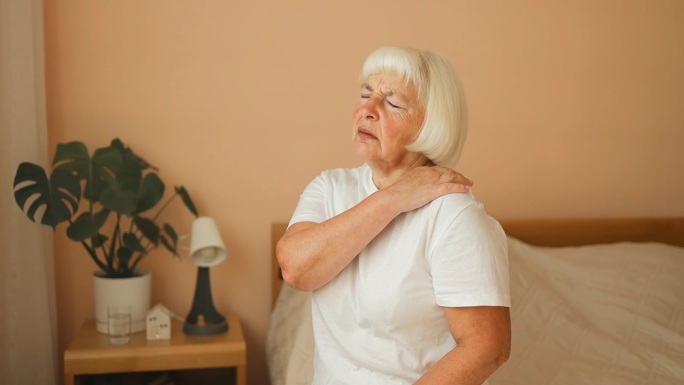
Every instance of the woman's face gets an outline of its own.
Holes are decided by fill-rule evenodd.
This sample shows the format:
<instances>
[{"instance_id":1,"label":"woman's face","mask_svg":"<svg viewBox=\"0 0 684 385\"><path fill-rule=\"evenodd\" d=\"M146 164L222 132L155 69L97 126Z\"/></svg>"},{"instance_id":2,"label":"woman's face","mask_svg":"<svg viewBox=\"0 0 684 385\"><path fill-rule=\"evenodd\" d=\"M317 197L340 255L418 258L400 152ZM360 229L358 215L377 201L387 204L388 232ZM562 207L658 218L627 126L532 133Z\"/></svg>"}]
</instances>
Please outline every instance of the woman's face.
<instances>
[{"instance_id":1,"label":"woman's face","mask_svg":"<svg viewBox=\"0 0 684 385\"><path fill-rule=\"evenodd\" d=\"M416 89L412 84L406 85L402 78L393 74L377 74L369 77L361 86L359 103L355 109L353 115L354 142L358 153L369 162L382 163L390 167L397 166L411 162L422 155L409 152L405 147L416 139L423 122L425 108L418 102Z\"/></svg>"}]
</instances>

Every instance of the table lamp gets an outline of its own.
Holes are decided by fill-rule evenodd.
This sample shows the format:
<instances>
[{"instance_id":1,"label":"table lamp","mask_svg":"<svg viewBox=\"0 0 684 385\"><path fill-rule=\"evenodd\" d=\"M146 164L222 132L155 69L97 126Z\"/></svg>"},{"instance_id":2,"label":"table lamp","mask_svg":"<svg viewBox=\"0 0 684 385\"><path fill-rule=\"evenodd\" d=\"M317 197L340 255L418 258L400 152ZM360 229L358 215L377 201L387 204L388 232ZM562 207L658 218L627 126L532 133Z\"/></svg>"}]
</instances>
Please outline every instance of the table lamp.
<instances>
[{"instance_id":1,"label":"table lamp","mask_svg":"<svg viewBox=\"0 0 684 385\"><path fill-rule=\"evenodd\" d=\"M186 319L184 326L184 333L191 335L213 335L227 332L229 327L225 317L218 312L214 306L211 292L209 268L223 262L227 256L227 252L215 222L211 217L199 217L192 224L190 252L190 258L198 267L197 279L192 307Z\"/></svg>"}]
</instances>

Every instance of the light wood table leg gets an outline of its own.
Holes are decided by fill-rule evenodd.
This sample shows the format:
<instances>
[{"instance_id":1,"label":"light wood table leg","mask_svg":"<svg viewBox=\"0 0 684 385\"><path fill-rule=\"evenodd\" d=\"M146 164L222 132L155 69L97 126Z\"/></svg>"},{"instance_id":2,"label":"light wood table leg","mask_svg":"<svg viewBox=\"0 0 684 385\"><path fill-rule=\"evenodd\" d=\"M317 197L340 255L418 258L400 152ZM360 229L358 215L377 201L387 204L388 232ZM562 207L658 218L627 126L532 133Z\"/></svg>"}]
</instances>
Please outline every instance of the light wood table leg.
<instances>
[{"instance_id":1,"label":"light wood table leg","mask_svg":"<svg viewBox=\"0 0 684 385\"><path fill-rule=\"evenodd\" d=\"M236 367L237 369L236 373L237 379L237 385L246 385L246 367L245 365L241 365Z\"/></svg>"}]
</instances>

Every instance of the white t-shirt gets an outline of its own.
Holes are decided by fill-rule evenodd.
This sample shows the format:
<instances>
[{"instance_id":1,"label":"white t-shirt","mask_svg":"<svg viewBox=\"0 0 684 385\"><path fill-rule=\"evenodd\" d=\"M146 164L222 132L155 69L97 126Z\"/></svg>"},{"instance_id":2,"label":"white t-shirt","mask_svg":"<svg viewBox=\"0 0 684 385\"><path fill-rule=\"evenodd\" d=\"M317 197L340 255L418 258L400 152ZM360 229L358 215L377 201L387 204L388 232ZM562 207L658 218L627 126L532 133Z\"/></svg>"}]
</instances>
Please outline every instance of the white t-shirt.
<instances>
[{"instance_id":1,"label":"white t-shirt","mask_svg":"<svg viewBox=\"0 0 684 385\"><path fill-rule=\"evenodd\" d=\"M411 384L421 377L429 368L455 346L442 307L491 306L510 306L506 236L499 224L487 214L471 193L460 193L443 196L418 209L398 216L336 277L312 294L312 318L315 345L314 370L314 384ZM320 223L351 208L376 191L370 167L365 164L359 168L327 170L312 181L302 194L290 224L306 221Z\"/></svg>"}]
</instances>

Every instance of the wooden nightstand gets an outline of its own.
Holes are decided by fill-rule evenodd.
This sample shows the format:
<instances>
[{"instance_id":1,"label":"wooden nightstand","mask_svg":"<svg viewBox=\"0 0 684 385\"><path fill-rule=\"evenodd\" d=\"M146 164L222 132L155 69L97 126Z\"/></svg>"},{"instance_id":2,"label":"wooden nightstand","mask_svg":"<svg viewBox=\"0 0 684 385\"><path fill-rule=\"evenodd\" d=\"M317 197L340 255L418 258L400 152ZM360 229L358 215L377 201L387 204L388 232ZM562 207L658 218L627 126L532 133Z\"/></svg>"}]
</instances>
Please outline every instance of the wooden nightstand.
<instances>
[{"instance_id":1,"label":"wooden nightstand","mask_svg":"<svg viewBox=\"0 0 684 385\"><path fill-rule=\"evenodd\" d=\"M147 341L145 331L132 334L128 345L110 346L108 336L97 332L94 320L87 321L76 334L64 354L65 384L70 385L77 383L81 376L92 374L199 369L236 367L236 385L246 385L246 347L239 319L230 314L227 318L230 328L227 333L211 336L191 336L183 333L183 322L173 319L172 324L172 335L171 340Z\"/></svg>"}]
</instances>

